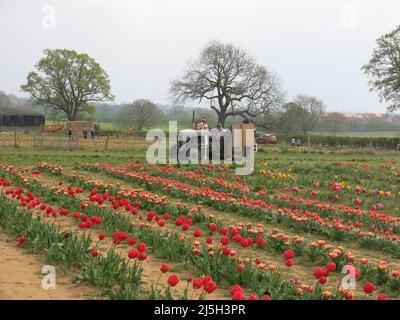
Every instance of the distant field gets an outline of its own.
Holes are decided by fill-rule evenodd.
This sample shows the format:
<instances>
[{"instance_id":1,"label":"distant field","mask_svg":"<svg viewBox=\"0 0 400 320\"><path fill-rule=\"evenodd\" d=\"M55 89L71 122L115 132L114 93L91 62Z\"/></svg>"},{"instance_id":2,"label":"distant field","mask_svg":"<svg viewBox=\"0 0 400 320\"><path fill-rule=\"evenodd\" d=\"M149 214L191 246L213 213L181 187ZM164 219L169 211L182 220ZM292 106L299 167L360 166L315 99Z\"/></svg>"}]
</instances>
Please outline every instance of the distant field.
<instances>
[{"instance_id":1,"label":"distant field","mask_svg":"<svg viewBox=\"0 0 400 320\"><path fill-rule=\"evenodd\" d=\"M110 121L100 121L100 130L121 130L123 131L128 129L128 126L126 126ZM161 124L155 125L151 128L158 128L168 132L169 130L168 124L163 123L165 124ZM59 124L64 124L67 122L65 121L58 121L46 120L46 125ZM185 129L190 127L190 125L182 125L178 124L178 129L180 130ZM150 128L145 128L142 130L147 130L152 129Z\"/></svg>"},{"instance_id":2,"label":"distant field","mask_svg":"<svg viewBox=\"0 0 400 320\"><path fill-rule=\"evenodd\" d=\"M339 132L335 135L340 136L361 137L400 137L400 131L373 131L357 132L345 131L343 132ZM332 135L331 133L323 132L312 132L313 135Z\"/></svg>"},{"instance_id":3,"label":"distant field","mask_svg":"<svg viewBox=\"0 0 400 320\"><path fill-rule=\"evenodd\" d=\"M400 131L367 131L361 132L343 131L336 134L338 136L361 137L400 137ZM100 130L121 130L123 131L128 129L128 126L123 126L117 123L110 121L100 121ZM155 128L159 128L167 132L169 131L168 125L164 123L158 125L152 126ZM48 125L61 123L65 123L65 121L56 121L46 120L46 124ZM332 135L331 133L327 132L312 132L311 135ZM190 127L190 125L178 125L178 129L181 130ZM144 128L145 131L151 128Z\"/></svg>"}]
</instances>

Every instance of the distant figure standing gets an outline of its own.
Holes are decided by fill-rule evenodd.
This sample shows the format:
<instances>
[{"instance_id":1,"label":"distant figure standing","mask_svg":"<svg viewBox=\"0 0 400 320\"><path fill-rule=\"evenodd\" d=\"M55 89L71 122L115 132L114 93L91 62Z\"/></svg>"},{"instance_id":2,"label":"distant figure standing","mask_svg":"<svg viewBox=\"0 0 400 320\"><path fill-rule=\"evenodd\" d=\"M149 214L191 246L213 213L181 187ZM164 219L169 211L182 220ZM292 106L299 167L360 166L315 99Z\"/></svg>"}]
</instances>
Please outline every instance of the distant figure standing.
<instances>
[{"instance_id":1,"label":"distant figure standing","mask_svg":"<svg viewBox=\"0 0 400 320\"><path fill-rule=\"evenodd\" d=\"M87 130L83 130L83 135L84 139L87 139L88 133L88 131Z\"/></svg>"},{"instance_id":2,"label":"distant figure standing","mask_svg":"<svg viewBox=\"0 0 400 320\"><path fill-rule=\"evenodd\" d=\"M295 147L296 143L296 139L294 138L292 138L291 142L291 146L294 147Z\"/></svg>"},{"instance_id":3,"label":"distant figure standing","mask_svg":"<svg viewBox=\"0 0 400 320\"><path fill-rule=\"evenodd\" d=\"M207 124L207 119L203 118L205 119L202 119L200 123L196 126L196 130L209 130L208 123Z\"/></svg>"},{"instance_id":4,"label":"distant figure standing","mask_svg":"<svg viewBox=\"0 0 400 320\"><path fill-rule=\"evenodd\" d=\"M95 135L95 131L93 129L90 131L92 139L94 139Z\"/></svg>"},{"instance_id":5,"label":"distant figure standing","mask_svg":"<svg viewBox=\"0 0 400 320\"><path fill-rule=\"evenodd\" d=\"M68 129L68 134L70 140L72 137L72 132L71 128Z\"/></svg>"},{"instance_id":6,"label":"distant figure standing","mask_svg":"<svg viewBox=\"0 0 400 320\"><path fill-rule=\"evenodd\" d=\"M296 142L296 146L299 147L300 147L301 142L299 138L297 138Z\"/></svg>"}]
</instances>

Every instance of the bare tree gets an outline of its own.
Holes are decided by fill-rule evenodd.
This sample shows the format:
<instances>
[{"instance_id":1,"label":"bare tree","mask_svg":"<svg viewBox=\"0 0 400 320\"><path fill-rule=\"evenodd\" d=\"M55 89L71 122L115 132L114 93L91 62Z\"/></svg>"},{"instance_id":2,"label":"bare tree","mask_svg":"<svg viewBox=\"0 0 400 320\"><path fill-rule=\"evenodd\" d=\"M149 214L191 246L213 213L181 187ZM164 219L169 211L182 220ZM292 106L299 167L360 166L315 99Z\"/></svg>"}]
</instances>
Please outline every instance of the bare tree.
<instances>
[{"instance_id":1,"label":"bare tree","mask_svg":"<svg viewBox=\"0 0 400 320\"><path fill-rule=\"evenodd\" d=\"M217 105L210 103L211 107L217 114L219 123L224 124L226 119L231 116L255 117L270 109L274 108L282 102L284 94L277 76L259 64L243 50L230 44L226 44L216 41L211 41L201 52L199 58L195 61L189 62L181 79L171 81L170 91L173 101L178 104L187 101L196 101L200 102L204 100L216 101Z\"/></svg>"},{"instance_id":2,"label":"bare tree","mask_svg":"<svg viewBox=\"0 0 400 320\"><path fill-rule=\"evenodd\" d=\"M11 105L10 98L9 100L8 94L7 96L4 92L0 91L0 107L6 107Z\"/></svg>"},{"instance_id":3,"label":"bare tree","mask_svg":"<svg viewBox=\"0 0 400 320\"><path fill-rule=\"evenodd\" d=\"M341 130L345 121L345 118L343 114L339 112L330 112L332 113L328 113L326 119L328 128L331 133L335 136L339 130Z\"/></svg>"},{"instance_id":4,"label":"bare tree","mask_svg":"<svg viewBox=\"0 0 400 320\"><path fill-rule=\"evenodd\" d=\"M134 126L140 131L145 127L155 124L159 121L162 115L161 111L155 104L148 100L142 99L134 101L132 104L125 105L121 110L117 118L117 121L122 124Z\"/></svg>"},{"instance_id":5,"label":"bare tree","mask_svg":"<svg viewBox=\"0 0 400 320\"><path fill-rule=\"evenodd\" d=\"M314 97L303 95L299 95L294 99L294 103L303 109L306 112L302 112L298 120L300 122L303 133L305 134L313 129L321 116L325 111L325 106L322 101L318 100Z\"/></svg>"}]
</instances>

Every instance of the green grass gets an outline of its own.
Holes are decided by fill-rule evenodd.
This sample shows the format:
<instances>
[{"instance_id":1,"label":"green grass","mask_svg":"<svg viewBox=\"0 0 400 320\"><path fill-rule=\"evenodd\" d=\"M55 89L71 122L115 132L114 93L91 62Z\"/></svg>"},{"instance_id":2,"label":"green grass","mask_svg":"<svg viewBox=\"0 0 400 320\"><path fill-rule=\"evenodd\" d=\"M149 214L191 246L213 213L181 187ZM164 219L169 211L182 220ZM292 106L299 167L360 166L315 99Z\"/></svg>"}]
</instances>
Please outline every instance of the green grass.
<instances>
[{"instance_id":1,"label":"green grass","mask_svg":"<svg viewBox=\"0 0 400 320\"><path fill-rule=\"evenodd\" d=\"M138 147L133 149L121 150L96 151L90 150L66 151L39 151L23 148L16 148L8 147L0 149L0 163L7 164L30 165L40 162L46 162L54 164L59 164L63 166L75 166L85 163L107 163L115 165L130 163L137 161L142 163L146 163L146 147ZM356 151L348 151L340 153L326 151L312 150L307 153L297 150L289 150L282 153L279 149L270 150L268 149L264 152L258 152L256 155L256 162L264 161L277 163L281 166L299 164L345 161L373 162L380 163L385 160L394 159L398 158L398 153L393 152L375 153Z\"/></svg>"},{"instance_id":2,"label":"green grass","mask_svg":"<svg viewBox=\"0 0 400 320\"><path fill-rule=\"evenodd\" d=\"M391 138L396 137L400 137L400 131L365 131L361 132L349 131L342 131L344 132L339 132L335 135L337 136L358 137L386 137ZM310 134L315 135L332 135L332 133L326 132L313 132Z\"/></svg>"}]
</instances>

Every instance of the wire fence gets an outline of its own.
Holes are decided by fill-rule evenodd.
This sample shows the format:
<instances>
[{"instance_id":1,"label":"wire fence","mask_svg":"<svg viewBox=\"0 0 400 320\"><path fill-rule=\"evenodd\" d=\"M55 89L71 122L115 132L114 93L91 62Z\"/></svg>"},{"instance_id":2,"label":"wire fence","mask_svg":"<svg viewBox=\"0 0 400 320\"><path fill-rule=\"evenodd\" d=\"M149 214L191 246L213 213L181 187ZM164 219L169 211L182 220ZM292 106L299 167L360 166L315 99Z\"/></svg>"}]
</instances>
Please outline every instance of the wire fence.
<instances>
[{"instance_id":1,"label":"wire fence","mask_svg":"<svg viewBox=\"0 0 400 320\"><path fill-rule=\"evenodd\" d=\"M19 148L37 150L81 150L79 149L103 151L104 150L125 150L144 147L148 146L149 143L143 138L139 137L114 137L108 136L83 139L83 137L75 136L58 135L50 134L26 134L15 132L11 133L4 133L0 134L0 148Z\"/></svg>"}]
</instances>

